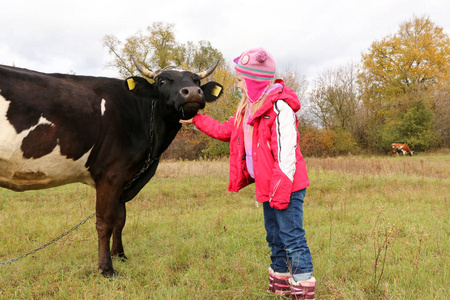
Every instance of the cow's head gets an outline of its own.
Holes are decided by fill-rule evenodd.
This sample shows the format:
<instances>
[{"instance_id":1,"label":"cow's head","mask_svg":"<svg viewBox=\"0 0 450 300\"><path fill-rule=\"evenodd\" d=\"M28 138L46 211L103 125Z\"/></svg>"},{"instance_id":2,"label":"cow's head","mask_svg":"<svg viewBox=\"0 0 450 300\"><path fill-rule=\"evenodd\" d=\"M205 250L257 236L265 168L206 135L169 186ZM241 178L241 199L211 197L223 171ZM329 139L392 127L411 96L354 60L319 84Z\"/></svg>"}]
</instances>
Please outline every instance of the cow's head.
<instances>
[{"instance_id":1,"label":"cow's head","mask_svg":"<svg viewBox=\"0 0 450 300\"><path fill-rule=\"evenodd\" d=\"M188 71L176 69L171 67L155 72L146 69L133 58L134 63L138 69L146 78L138 77L131 77L126 80L126 85L128 89L137 95L159 100L161 113L175 121L182 119L189 119L196 115L199 109L205 108L205 102L212 102L218 99L223 93L223 86L218 83L211 81L201 86L201 79L205 78L211 74L215 69L219 62L217 62L214 66L203 72L195 73Z\"/></svg>"}]
</instances>

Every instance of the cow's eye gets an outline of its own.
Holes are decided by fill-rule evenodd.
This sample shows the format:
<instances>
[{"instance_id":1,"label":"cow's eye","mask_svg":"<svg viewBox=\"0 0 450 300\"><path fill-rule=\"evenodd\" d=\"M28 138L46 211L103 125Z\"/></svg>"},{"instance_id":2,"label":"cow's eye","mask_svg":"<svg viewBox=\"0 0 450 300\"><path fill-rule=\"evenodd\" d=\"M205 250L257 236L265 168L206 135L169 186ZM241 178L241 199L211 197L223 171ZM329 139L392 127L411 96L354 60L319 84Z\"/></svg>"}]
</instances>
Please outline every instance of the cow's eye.
<instances>
[{"instance_id":1,"label":"cow's eye","mask_svg":"<svg viewBox=\"0 0 450 300\"><path fill-rule=\"evenodd\" d=\"M160 79L162 80L159 80L159 84L160 86L165 84L165 80L164 79Z\"/></svg>"}]
</instances>

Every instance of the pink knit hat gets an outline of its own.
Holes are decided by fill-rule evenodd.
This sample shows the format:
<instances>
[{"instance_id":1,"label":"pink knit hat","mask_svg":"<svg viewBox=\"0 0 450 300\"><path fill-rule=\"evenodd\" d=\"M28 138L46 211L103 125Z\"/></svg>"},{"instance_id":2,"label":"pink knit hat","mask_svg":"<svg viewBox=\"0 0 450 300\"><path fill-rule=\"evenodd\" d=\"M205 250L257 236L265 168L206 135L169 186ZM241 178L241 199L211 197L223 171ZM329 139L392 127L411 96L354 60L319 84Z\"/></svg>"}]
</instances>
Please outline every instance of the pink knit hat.
<instances>
[{"instance_id":1,"label":"pink knit hat","mask_svg":"<svg viewBox=\"0 0 450 300\"><path fill-rule=\"evenodd\" d=\"M263 95L268 86L275 77L276 65L272 55L263 48L259 48L251 49L244 52L238 57L234 61L236 64L235 68L242 76L245 82L250 103L256 103Z\"/></svg>"}]
</instances>

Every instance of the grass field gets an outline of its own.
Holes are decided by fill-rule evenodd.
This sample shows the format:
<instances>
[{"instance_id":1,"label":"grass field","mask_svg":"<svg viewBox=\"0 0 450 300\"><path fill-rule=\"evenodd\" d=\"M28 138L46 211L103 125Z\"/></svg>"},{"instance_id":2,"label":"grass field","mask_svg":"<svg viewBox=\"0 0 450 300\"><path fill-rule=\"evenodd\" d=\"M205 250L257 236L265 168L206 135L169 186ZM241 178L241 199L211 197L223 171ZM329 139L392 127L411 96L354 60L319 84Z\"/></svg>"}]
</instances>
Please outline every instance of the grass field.
<instances>
[{"instance_id":1,"label":"grass field","mask_svg":"<svg viewBox=\"0 0 450 300\"><path fill-rule=\"evenodd\" d=\"M129 258L128 262L115 261L114 265L120 276L112 279L103 278L97 271L97 236L93 219L58 242L34 254L8 265L0 266L0 299L280 299L265 292L268 282L269 250L265 241L262 208L255 205L254 186L248 187L238 193L228 193L228 161L162 162L157 174L137 197L127 205L128 218L124 233L125 252ZM449 234L450 154L435 154L410 157L351 157L320 159L308 158L307 163L311 184L305 199L305 228L314 263L314 275L317 280L316 299L448 299L450 255ZM17 193L0 189L0 262L16 257L44 244L79 222L95 210L95 190L83 185L71 185L48 190Z\"/></svg>"}]
</instances>

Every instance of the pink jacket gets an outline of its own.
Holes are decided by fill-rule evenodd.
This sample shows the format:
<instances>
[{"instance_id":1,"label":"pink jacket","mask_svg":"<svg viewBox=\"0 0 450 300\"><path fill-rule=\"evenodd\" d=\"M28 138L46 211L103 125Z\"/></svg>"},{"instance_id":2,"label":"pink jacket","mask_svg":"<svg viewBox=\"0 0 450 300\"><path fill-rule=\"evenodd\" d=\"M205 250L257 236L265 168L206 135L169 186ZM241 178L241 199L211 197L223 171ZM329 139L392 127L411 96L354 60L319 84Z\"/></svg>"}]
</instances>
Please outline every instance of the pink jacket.
<instances>
[{"instance_id":1,"label":"pink jacket","mask_svg":"<svg viewBox=\"0 0 450 300\"><path fill-rule=\"evenodd\" d=\"M288 207L291 193L308 187L309 183L305 163L298 144L299 136L297 128L298 120L295 114L300 108L300 103L295 92L285 85L283 81L279 79L275 81L283 86L270 91L263 104L249 121L253 127L252 150L255 180L250 177L246 167L244 141L244 134L242 126L234 127L234 116L222 124L208 116L199 114L193 118L193 122L196 127L211 137L230 143L230 174L228 190L236 192L246 186L254 182L256 186L256 195L258 202L270 201L271 208L284 209Z\"/></svg>"}]
</instances>

